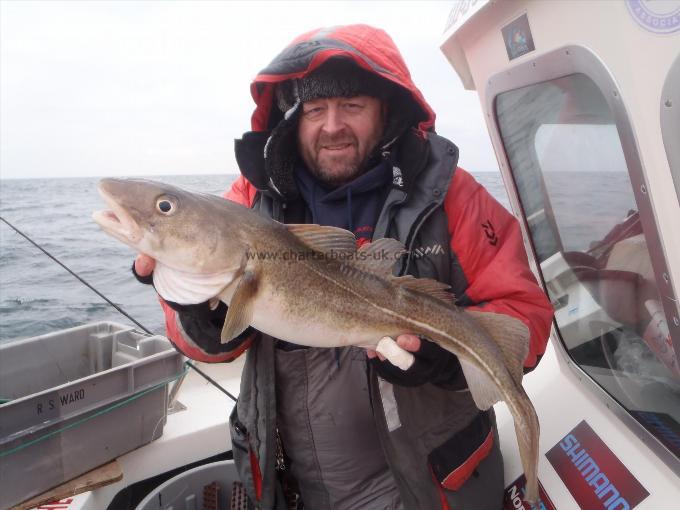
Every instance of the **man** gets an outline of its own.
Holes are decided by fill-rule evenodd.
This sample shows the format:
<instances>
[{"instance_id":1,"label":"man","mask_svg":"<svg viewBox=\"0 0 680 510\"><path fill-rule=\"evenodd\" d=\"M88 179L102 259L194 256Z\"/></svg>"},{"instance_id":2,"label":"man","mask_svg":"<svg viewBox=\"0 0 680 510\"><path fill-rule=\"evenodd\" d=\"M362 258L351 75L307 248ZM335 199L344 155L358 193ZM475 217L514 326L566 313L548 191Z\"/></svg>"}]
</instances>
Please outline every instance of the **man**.
<instances>
[{"instance_id":1,"label":"man","mask_svg":"<svg viewBox=\"0 0 680 510\"><path fill-rule=\"evenodd\" d=\"M353 230L359 245L386 236L405 243L410 252L397 266L398 273L433 278L450 284L459 305L514 316L529 326L531 348L524 366L531 371L544 351L553 311L528 268L518 224L469 174L457 167L457 147L434 133L434 114L413 82L396 47L385 32L361 24L313 31L298 37L257 76L250 90L256 103L251 130L236 142L236 155L242 174L225 196L284 223L315 223ZM213 362L230 361L248 349L239 400L231 419L233 450L241 477L255 506L272 509L282 504L274 465L284 449L286 466L308 509L497 509L502 505L503 469L492 412L480 412L473 403L456 357L430 342L404 332L396 341L417 358L413 366L404 372L375 354L356 348L323 349L305 348L271 338L250 329L223 346L219 340L226 306L211 311L207 304L186 307L163 303L169 336L178 349L194 359ZM154 261L140 255L135 264L136 274L149 277Z\"/></svg>"}]
</instances>

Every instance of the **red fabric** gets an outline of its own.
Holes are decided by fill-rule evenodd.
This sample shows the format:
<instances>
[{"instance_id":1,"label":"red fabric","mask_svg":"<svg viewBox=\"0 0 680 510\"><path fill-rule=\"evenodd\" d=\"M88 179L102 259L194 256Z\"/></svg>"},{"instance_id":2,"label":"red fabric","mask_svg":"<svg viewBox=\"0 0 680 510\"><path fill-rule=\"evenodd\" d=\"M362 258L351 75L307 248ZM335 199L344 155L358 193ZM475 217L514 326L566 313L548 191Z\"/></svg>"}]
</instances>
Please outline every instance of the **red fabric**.
<instances>
[{"instance_id":1,"label":"red fabric","mask_svg":"<svg viewBox=\"0 0 680 510\"><path fill-rule=\"evenodd\" d=\"M485 440L470 456L466 461L453 471L442 481L441 486L450 490L458 490L472 474L481 461L488 456L491 451L493 444L493 431L490 431Z\"/></svg>"},{"instance_id":2,"label":"red fabric","mask_svg":"<svg viewBox=\"0 0 680 510\"><path fill-rule=\"evenodd\" d=\"M232 361L242 354L251 344L253 339L251 338L245 341L232 351L216 354L211 354L204 351L194 344L189 342L184 336L178 322L178 318L176 313L163 299L159 297L159 301L165 315L165 321L167 337L180 352L193 360L210 363L228 362Z\"/></svg>"},{"instance_id":3,"label":"red fabric","mask_svg":"<svg viewBox=\"0 0 680 510\"><path fill-rule=\"evenodd\" d=\"M359 66L372 71L371 61L386 71L378 74L384 78L394 82L408 90L427 114L429 118L417 127L423 132L434 129L435 114L418 88L414 84L401 54L388 34L382 30L366 25L353 25L341 26L325 34L325 38L332 39L351 45L355 51L332 48L319 51L311 61L307 69L301 72L280 75L262 74L257 76L251 86L251 94L256 104L256 109L251 119L253 131L263 131L267 129L267 124L272 105L274 85L279 82L306 75L332 57L342 56L353 59ZM312 39L321 29L316 29L299 36L291 42L290 46Z\"/></svg>"},{"instance_id":4,"label":"red fabric","mask_svg":"<svg viewBox=\"0 0 680 510\"><path fill-rule=\"evenodd\" d=\"M483 311L506 314L519 319L528 326L530 333L530 349L524 365L529 368L534 367L546 349L553 313L551 304L538 285L529 267L519 225L515 218L503 207L465 170L458 168L445 198L444 206L449 222L449 231L451 235L451 249L457 256L469 285L465 294L474 302L486 304L476 308Z\"/></svg>"},{"instance_id":5,"label":"red fabric","mask_svg":"<svg viewBox=\"0 0 680 510\"><path fill-rule=\"evenodd\" d=\"M251 123L253 131L261 131L265 129L267 125L274 99L274 87L264 87L261 94L254 82L251 86L251 95L257 104L260 105L253 113L251 119ZM255 126L261 127L257 130Z\"/></svg>"},{"instance_id":6,"label":"red fabric","mask_svg":"<svg viewBox=\"0 0 680 510\"><path fill-rule=\"evenodd\" d=\"M506 314L522 320L530 329L530 349L524 367L534 367L546 348L553 312L551 305L541 290L529 268L518 223L504 208L465 171L459 168L447 193L444 206L449 219L449 230L452 236L451 247L458 257L467 280L472 283L465 293L475 302L486 302L482 310ZM386 70L381 76L398 84L410 91L414 98L428 115L428 119L419 125L422 135L434 127L435 115L414 83L400 53L389 36L382 30L365 25L351 25L337 28L325 34L326 38L338 40L352 46L355 50L326 49L318 52L303 72L286 75L258 75L251 86L251 93L256 105L252 118L252 129L256 131L266 130L274 96L274 85L289 78L305 75L333 56L352 58L361 67L372 70L369 60ZM257 189L243 177L239 176L224 197L251 208ZM320 29L303 34L295 39L290 45L310 40ZM174 320L166 322L174 325Z\"/></svg>"},{"instance_id":7,"label":"red fabric","mask_svg":"<svg viewBox=\"0 0 680 510\"><path fill-rule=\"evenodd\" d=\"M451 510L447 500L446 495L440 483L438 482L434 473L431 473L434 481L438 490L438 491L440 498L441 510Z\"/></svg>"},{"instance_id":8,"label":"red fabric","mask_svg":"<svg viewBox=\"0 0 680 510\"><path fill-rule=\"evenodd\" d=\"M251 447L249 450L249 456L252 476L254 484L256 497L257 501L260 501L262 498L262 476L260 468L258 459Z\"/></svg>"},{"instance_id":9,"label":"red fabric","mask_svg":"<svg viewBox=\"0 0 680 510\"><path fill-rule=\"evenodd\" d=\"M44 503L37 507L36 510L47 510L68 509L69 505L73 502L73 498L66 498L55 501Z\"/></svg>"},{"instance_id":10,"label":"red fabric","mask_svg":"<svg viewBox=\"0 0 680 510\"><path fill-rule=\"evenodd\" d=\"M231 188L223 194L224 198L248 207L252 207L252 206L257 190L254 186L241 175L232 183Z\"/></svg>"}]
</instances>

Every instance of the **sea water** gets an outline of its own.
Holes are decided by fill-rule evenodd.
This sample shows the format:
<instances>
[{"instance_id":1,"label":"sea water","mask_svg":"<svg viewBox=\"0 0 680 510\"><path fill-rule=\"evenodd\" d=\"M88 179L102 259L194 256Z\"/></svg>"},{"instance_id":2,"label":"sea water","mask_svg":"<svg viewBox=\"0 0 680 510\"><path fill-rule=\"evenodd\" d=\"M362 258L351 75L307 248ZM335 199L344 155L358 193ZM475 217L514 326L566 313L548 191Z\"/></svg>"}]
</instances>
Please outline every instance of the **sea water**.
<instances>
[{"instance_id":1,"label":"sea water","mask_svg":"<svg viewBox=\"0 0 680 510\"><path fill-rule=\"evenodd\" d=\"M0 215L19 229L149 330L159 334L164 334L164 320L153 286L140 284L132 275L131 268L135 253L132 249L105 234L91 218L92 211L107 208L97 191L98 178L61 178L57 179L21 179L0 181ZM0 342L43 334L91 322L107 320L133 325L129 320L103 299L4 223L0 221ZM197 191L221 195L235 179L235 175L192 175L188 176L155 176L150 178ZM509 201L498 172L480 172L474 175L506 208Z\"/></svg>"}]
</instances>

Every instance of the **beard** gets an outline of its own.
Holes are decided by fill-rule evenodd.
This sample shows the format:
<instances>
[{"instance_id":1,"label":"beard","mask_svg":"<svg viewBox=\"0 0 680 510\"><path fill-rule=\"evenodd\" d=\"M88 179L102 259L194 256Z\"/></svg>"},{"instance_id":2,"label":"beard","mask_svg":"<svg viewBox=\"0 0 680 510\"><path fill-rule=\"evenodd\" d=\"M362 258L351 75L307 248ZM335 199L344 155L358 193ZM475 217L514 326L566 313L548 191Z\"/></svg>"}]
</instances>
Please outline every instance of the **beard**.
<instances>
[{"instance_id":1,"label":"beard","mask_svg":"<svg viewBox=\"0 0 680 510\"><path fill-rule=\"evenodd\" d=\"M339 170L335 168L331 168L322 166L316 166L309 169L310 173L316 177L322 184L332 188L336 188L351 181L363 173L362 168L359 164L349 163Z\"/></svg>"},{"instance_id":2,"label":"beard","mask_svg":"<svg viewBox=\"0 0 680 510\"><path fill-rule=\"evenodd\" d=\"M321 138L315 143L313 154L307 154L304 159L308 169L321 183L332 188L336 188L353 180L367 170L377 142L373 143L369 150L363 156L360 152L358 140L353 135L346 133L341 133L335 136ZM325 149L329 146L340 146L346 144L350 147L335 155L332 150Z\"/></svg>"}]
</instances>

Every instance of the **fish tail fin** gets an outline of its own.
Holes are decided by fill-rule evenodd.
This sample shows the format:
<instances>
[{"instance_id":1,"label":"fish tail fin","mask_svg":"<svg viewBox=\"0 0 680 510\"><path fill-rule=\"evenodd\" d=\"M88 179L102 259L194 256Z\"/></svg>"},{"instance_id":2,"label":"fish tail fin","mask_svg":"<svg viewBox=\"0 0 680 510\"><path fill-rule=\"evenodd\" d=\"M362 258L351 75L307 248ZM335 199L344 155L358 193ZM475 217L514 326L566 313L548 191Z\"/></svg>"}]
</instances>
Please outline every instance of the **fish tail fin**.
<instances>
[{"instance_id":1,"label":"fish tail fin","mask_svg":"<svg viewBox=\"0 0 680 510\"><path fill-rule=\"evenodd\" d=\"M539 436L540 428L538 418L534 408L525 392L520 388L521 396L516 403L522 407L522 412L516 412L513 405L508 405L513 416L515 424L515 430L526 481L526 490L523 499L532 505L532 508L539 503L538 475L537 471L539 452Z\"/></svg>"},{"instance_id":2,"label":"fish tail fin","mask_svg":"<svg viewBox=\"0 0 680 510\"><path fill-rule=\"evenodd\" d=\"M529 330L520 320L504 315L486 312L464 312L470 315L479 326L484 329L492 341L498 346L498 350L492 348L487 355L502 355L504 368L493 374L477 363L459 356L460 364L473 400L479 409L486 410L503 399L507 404L515 424L515 432L526 479L526 491L524 499L533 505L538 503L538 477L539 435L540 431L537 413L522 386L523 367L529 346ZM456 354L450 339L441 334L426 335L442 347Z\"/></svg>"},{"instance_id":3,"label":"fish tail fin","mask_svg":"<svg viewBox=\"0 0 680 510\"><path fill-rule=\"evenodd\" d=\"M488 312L464 311L465 315L471 319L490 339L488 355L500 354L511 380L507 383L521 388L524 362L529 348L529 331L525 324L518 319L502 314ZM496 403L505 399L501 388L491 380L488 373L479 366L463 358L459 358L460 363L473 399L479 409L486 410ZM451 348L450 339L443 335L424 334L432 339L445 349L455 353Z\"/></svg>"},{"instance_id":4,"label":"fish tail fin","mask_svg":"<svg viewBox=\"0 0 680 510\"><path fill-rule=\"evenodd\" d=\"M504 358L505 364L515 384L518 391L515 402L507 402L515 423L515 430L526 480L526 487L525 500L533 505L538 504L539 498L537 472L539 449L538 439L540 430L538 418L534 408L521 385L523 374L524 361L529 351L529 331L526 325L518 319L503 314L475 311L467 311L498 345ZM472 387L474 401L487 405L494 400L499 400L498 389L491 390L487 387L485 391L495 393L494 398L476 398Z\"/></svg>"},{"instance_id":5,"label":"fish tail fin","mask_svg":"<svg viewBox=\"0 0 680 510\"><path fill-rule=\"evenodd\" d=\"M496 365L496 371L464 356L458 356L472 398L479 409L486 410L501 400L505 401L513 418L522 464L526 478L526 491L524 499L533 505L537 504L539 500L537 469L539 454L539 438L540 428L537 414L521 384L523 372L523 362L527 354L529 337L528 329L521 321L505 315L485 312L467 312L491 339L484 348L485 342L478 342L475 349L483 351L485 357L502 356L503 363ZM437 334L431 331L423 334L443 348L457 354L452 338L444 334Z\"/></svg>"}]
</instances>

